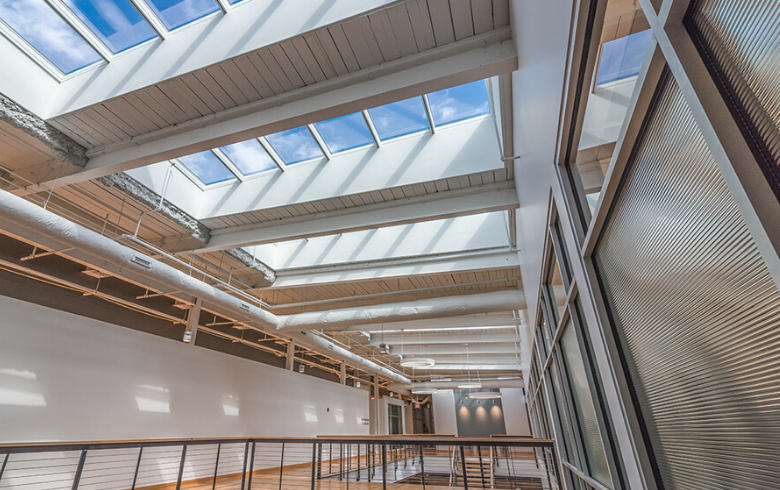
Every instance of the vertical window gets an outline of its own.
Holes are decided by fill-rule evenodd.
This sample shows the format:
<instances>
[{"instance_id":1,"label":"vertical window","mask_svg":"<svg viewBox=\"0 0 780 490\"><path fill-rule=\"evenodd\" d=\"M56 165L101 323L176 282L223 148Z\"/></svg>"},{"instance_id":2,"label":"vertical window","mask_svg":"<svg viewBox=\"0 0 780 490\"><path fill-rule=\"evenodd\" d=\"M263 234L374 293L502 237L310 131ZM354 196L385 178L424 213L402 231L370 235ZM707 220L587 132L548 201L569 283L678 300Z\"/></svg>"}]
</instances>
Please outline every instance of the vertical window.
<instances>
[{"instance_id":1,"label":"vertical window","mask_svg":"<svg viewBox=\"0 0 780 490\"><path fill-rule=\"evenodd\" d=\"M626 118L629 104L652 34L638 2L625 2L618 0L609 0L607 6L593 73L593 79L579 81L590 86L587 97L580 102L581 126L574 136L572 145L577 145L569 151L569 161L565 162L565 171L569 189L573 189L577 213L587 229L600 196L606 174L622 124Z\"/></svg>"}]
</instances>

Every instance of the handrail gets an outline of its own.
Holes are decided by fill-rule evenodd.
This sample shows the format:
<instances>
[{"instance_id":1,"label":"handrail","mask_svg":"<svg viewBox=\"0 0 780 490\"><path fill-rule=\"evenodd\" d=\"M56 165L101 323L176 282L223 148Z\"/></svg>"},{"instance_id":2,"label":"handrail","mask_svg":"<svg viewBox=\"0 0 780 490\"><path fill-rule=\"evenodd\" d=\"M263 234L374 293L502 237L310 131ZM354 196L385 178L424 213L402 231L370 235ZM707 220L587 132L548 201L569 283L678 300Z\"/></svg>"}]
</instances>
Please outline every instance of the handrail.
<instances>
[{"instance_id":1,"label":"handrail","mask_svg":"<svg viewBox=\"0 0 780 490\"><path fill-rule=\"evenodd\" d=\"M554 440L517 437L502 437L498 440L487 437L458 437L427 435L425 436L332 436L300 438L256 437L211 438L154 439L111 441L57 442L13 443L0 444L0 453L27 453L36 452L111 449L166 446L177 445L197 445L243 443L251 442L260 443L334 443L341 444L376 443L384 441L391 445L403 442L416 445L437 446L493 446L498 445L512 447L554 447Z\"/></svg>"}]
</instances>

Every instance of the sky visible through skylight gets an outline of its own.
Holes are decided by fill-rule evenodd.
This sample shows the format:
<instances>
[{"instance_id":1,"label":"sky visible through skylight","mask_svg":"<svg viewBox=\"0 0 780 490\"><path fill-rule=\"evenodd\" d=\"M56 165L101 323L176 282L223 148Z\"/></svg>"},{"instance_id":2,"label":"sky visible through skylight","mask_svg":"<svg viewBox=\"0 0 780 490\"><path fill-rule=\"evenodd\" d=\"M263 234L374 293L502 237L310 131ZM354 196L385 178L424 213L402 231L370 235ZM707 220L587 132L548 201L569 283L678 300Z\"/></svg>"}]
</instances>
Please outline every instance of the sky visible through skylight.
<instances>
[{"instance_id":1,"label":"sky visible through skylight","mask_svg":"<svg viewBox=\"0 0 780 490\"><path fill-rule=\"evenodd\" d=\"M179 161L183 164L201 180L204 184L209 185L228 181L236 178L224 164L210 151L206 151L179 158Z\"/></svg>"},{"instance_id":2,"label":"sky visible through skylight","mask_svg":"<svg viewBox=\"0 0 780 490\"><path fill-rule=\"evenodd\" d=\"M351 114L316 123L315 126L318 131L327 145L331 153L335 153L373 144L374 142L369 129L361 113Z\"/></svg>"},{"instance_id":3,"label":"sky visible through skylight","mask_svg":"<svg viewBox=\"0 0 780 490\"><path fill-rule=\"evenodd\" d=\"M217 3L213 0L147 0L148 4L160 18L169 30L175 29L219 10Z\"/></svg>"},{"instance_id":4,"label":"sky visible through skylight","mask_svg":"<svg viewBox=\"0 0 780 490\"><path fill-rule=\"evenodd\" d=\"M470 83L428 94L428 99L436 126L441 126L488 114L490 110L489 100L484 80Z\"/></svg>"},{"instance_id":5,"label":"sky visible through skylight","mask_svg":"<svg viewBox=\"0 0 780 490\"><path fill-rule=\"evenodd\" d=\"M424 106L421 96L370 109L368 111L375 126L378 134L382 141L395 138L430 129Z\"/></svg>"},{"instance_id":6,"label":"sky visible through skylight","mask_svg":"<svg viewBox=\"0 0 780 490\"><path fill-rule=\"evenodd\" d=\"M253 139L220 148L222 151L241 172L245 177L269 170L278 168L276 164L256 139Z\"/></svg>"},{"instance_id":7,"label":"sky visible through skylight","mask_svg":"<svg viewBox=\"0 0 780 490\"><path fill-rule=\"evenodd\" d=\"M651 37L651 29L639 32L604 43L597 78L597 86L638 75Z\"/></svg>"},{"instance_id":8,"label":"sky visible through skylight","mask_svg":"<svg viewBox=\"0 0 780 490\"><path fill-rule=\"evenodd\" d=\"M301 127L269 135L266 138L278 155L287 166L325 156L319 146L309 131L307 127Z\"/></svg>"},{"instance_id":9,"label":"sky visible through skylight","mask_svg":"<svg viewBox=\"0 0 780 490\"><path fill-rule=\"evenodd\" d=\"M367 116L360 112L350 114L315 123L311 128L304 126L265 136L265 144L271 147L276 156L269 154L257 138L220 148L221 154L234 165L230 169L212 152L204 152L178 159L204 184L209 185L227 182L263 173L278 171L284 167L310 161L324 161L325 155L313 134L317 134L332 155L337 156L340 152L376 145L367 119L375 126L379 140L383 143L404 136L431 131L422 96L366 110ZM482 80L432 93L427 95L434 123L438 127L490 114L490 105L486 82Z\"/></svg>"},{"instance_id":10,"label":"sky visible through skylight","mask_svg":"<svg viewBox=\"0 0 780 490\"><path fill-rule=\"evenodd\" d=\"M5 0L0 3L0 18L66 75L101 60L100 55L85 41L55 12L42 0Z\"/></svg>"},{"instance_id":11,"label":"sky visible through skylight","mask_svg":"<svg viewBox=\"0 0 780 490\"><path fill-rule=\"evenodd\" d=\"M120 52L156 37L157 35L129 0L64 0L67 6L80 17L91 30L115 53Z\"/></svg>"}]
</instances>

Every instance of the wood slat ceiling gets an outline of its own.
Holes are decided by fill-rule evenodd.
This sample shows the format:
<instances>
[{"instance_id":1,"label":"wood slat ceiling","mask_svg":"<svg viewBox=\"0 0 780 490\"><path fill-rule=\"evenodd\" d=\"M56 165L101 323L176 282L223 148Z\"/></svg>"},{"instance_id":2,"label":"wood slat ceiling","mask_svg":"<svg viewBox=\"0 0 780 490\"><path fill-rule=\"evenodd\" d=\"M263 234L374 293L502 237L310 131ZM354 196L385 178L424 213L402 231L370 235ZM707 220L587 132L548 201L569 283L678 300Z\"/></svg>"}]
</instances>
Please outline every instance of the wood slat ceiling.
<instances>
[{"instance_id":1,"label":"wood slat ceiling","mask_svg":"<svg viewBox=\"0 0 780 490\"><path fill-rule=\"evenodd\" d=\"M235 58L52 119L51 123L86 147L92 148L128 140L135 136L311 85L480 34L509 25L509 0L410 0L379 11L301 35Z\"/></svg>"},{"instance_id":2,"label":"wood slat ceiling","mask_svg":"<svg viewBox=\"0 0 780 490\"><path fill-rule=\"evenodd\" d=\"M272 208L249 212L205 219L201 222L210 229L220 229L271 221L298 216L314 214L325 211L352 208L368 204L397 200L416 196L433 194L446 191L510 180L509 172L505 168L496 170L483 172L433 181L389 188L373 191Z\"/></svg>"}]
</instances>

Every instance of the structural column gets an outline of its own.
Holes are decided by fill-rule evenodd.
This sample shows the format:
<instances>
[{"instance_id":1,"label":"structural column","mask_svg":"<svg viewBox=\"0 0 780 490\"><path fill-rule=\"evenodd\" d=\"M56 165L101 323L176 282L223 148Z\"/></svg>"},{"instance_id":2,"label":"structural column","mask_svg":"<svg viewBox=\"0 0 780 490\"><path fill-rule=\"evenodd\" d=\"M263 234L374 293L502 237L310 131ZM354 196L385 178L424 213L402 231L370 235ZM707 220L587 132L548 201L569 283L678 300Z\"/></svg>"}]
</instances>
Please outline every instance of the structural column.
<instances>
[{"instance_id":1,"label":"structural column","mask_svg":"<svg viewBox=\"0 0 780 490\"><path fill-rule=\"evenodd\" d=\"M295 341L291 339L287 347L287 351L286 368L291 371L294 370L294 363L295 345Z\"/></svg>"}]
</instances>

